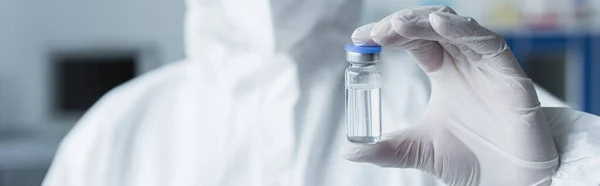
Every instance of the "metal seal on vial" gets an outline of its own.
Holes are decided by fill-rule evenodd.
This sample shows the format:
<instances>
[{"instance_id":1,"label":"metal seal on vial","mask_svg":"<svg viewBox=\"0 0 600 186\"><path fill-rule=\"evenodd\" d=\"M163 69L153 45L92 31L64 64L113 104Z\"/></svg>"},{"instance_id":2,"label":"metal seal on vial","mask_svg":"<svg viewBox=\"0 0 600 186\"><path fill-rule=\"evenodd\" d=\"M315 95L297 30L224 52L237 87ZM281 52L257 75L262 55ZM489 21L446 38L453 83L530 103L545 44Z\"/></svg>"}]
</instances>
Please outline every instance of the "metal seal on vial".
<instances>
[{"instance_id":1,"label":"metal seal on vial","mask_svg":"<svg viewBox=\"0 0 600 186\"><path fill-rule=\"evenodd\" d=\"M362 53L350 52L346 52L346 60L351 63L375 63L379 62L380 58L380 54L378 53Z\"/></svg>"}]
</instances>

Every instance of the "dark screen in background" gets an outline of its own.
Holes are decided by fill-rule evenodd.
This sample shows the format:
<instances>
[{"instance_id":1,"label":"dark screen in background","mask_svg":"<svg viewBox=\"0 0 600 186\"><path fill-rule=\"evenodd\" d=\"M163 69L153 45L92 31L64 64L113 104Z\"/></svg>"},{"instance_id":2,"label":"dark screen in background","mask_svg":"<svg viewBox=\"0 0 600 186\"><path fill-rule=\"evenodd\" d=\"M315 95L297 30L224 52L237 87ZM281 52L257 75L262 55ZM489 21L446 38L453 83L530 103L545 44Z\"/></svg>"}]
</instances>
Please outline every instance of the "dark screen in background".
<instances>
[{"instance_id":1,"label":"dark screen in background","mask_svg":"<svg viewBox=\"0 0 600 186\"><path fill-rule=\"evenodd\" d=\"M103 95L113 88L133 78L136 72L136 56L131 54L119 54L115 55L109 54L104 55L62 54L57 56L54 64L56 89L55 87L55 107L59 112L74 113L84 112L89 108Z\"/></svg>"}]
</instances>

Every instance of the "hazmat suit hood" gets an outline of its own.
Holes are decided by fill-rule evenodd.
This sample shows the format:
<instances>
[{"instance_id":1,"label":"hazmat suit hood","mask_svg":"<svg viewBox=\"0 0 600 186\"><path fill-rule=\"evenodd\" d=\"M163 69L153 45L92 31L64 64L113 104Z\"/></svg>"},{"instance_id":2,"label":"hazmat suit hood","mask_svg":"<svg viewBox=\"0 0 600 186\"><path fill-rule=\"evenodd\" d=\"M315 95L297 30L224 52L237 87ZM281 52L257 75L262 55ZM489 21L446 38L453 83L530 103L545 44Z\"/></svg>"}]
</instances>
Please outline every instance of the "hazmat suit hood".
<instances>
[{"instance_id":1,"label":"hazmat suit hood","mask_svg":"<svg viewBox=\"0 0 600 186\"><path fill-rule=\"evenodd\" d=\"M187 0L188 11L186 17L186 53L189 60L201 66L200 68L213 71L218 79L222 80L226 79L230 82L236 81L240 78L246 80L261 77L253 73L269 73L286 70L291 70L293 74L302 66L310 67L314 70L325 69L327 64L337 63L340 67L344 64L343 58L331 59L325 59L333 55L338 56L343 53L343 43L349 42L349 36L358 23L360 12L360 1L333 0L309 0L305 1L287 0L254 0L250 1L238 0ZM328 48L324 45L338 43L341 45ZM256 81L252 86L265 83L262 81ZM311 50L317 48L317 51Z\"/></svg>"},{"instance_id":2,"label":"hazmat suit hood","mask_svg":"<svg viewBox=\"0 0 600 186\"><path fill-rule=\"evenodd\" d=\"M348 34L357 26L360 13L360 1L332 0L309 0L305 1L289 0L255 0L251 1L235 0L187 0L188 11L186 17L186 50L188 58L196 58L201 54L205 54L206 50L228 50L228 52L237 52L244 50L262 55L271 55L275 52L287 51L293 46L313 33L320 31L322 35L326 32L340 32ZM319 26L318 24L328 24Z\"/></svg>"}]
</instances>

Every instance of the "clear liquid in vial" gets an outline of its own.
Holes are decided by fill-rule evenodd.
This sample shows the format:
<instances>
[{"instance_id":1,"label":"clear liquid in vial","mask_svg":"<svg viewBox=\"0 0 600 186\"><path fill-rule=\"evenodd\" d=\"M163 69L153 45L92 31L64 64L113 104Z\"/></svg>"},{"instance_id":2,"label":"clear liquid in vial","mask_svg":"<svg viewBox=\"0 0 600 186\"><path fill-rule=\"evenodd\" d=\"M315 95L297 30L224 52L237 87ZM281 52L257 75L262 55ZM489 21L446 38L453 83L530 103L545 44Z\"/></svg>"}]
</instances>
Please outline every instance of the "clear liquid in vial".
<instances>
[{"instance_id":1,"label":"clear liquid in vial","mask_svg":"<svg viewBox=\"0 0 600 186\"><path fill-rule=\"evenodd\" d=\"M380 88L381 87L368 85L355 85L346 87L346 106L347 140L354 143L367 144L372 144L376 143L380 140L382 131L381 130L381 111Z\"/></svg>"}]
</instances>

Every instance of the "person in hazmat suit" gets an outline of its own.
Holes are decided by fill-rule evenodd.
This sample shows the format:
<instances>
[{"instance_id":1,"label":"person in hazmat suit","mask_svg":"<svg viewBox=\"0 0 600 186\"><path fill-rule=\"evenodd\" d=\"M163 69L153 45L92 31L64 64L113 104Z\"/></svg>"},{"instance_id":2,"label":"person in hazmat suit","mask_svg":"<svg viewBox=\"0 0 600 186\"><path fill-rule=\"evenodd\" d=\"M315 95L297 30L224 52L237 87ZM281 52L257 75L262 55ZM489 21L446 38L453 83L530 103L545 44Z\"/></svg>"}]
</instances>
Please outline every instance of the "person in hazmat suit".
<instances>
[{"instance_id":1,"label":"person in hazmat suit","mask_svg":"<svg viewBox=\"0 0 600 186\"><path fill-rule=\"evenodd\" d=\"M294 186L340 185L351 186L380 185L391 186L464 185L600 185L600 119L596 116L567 108L541 90L536 91L532 82L523 72L504 40L472 19L458 14L449 7L440 6L407 8L385 17L381 21L356 28L361 2L349 0L188 0L186 23L186 59L145 74L109 92L85 114L63 141L44 181L43 186L77 186L240 185L263 186L277 185ZM382 100L384 138L376 145L350 145L345 141L343 71L346 66L343 47L351 39L357 45L381 45L385 49L381 64L383 83ZM400 57L407 52L412 60Z\"/></svg>"}]
</instances>

